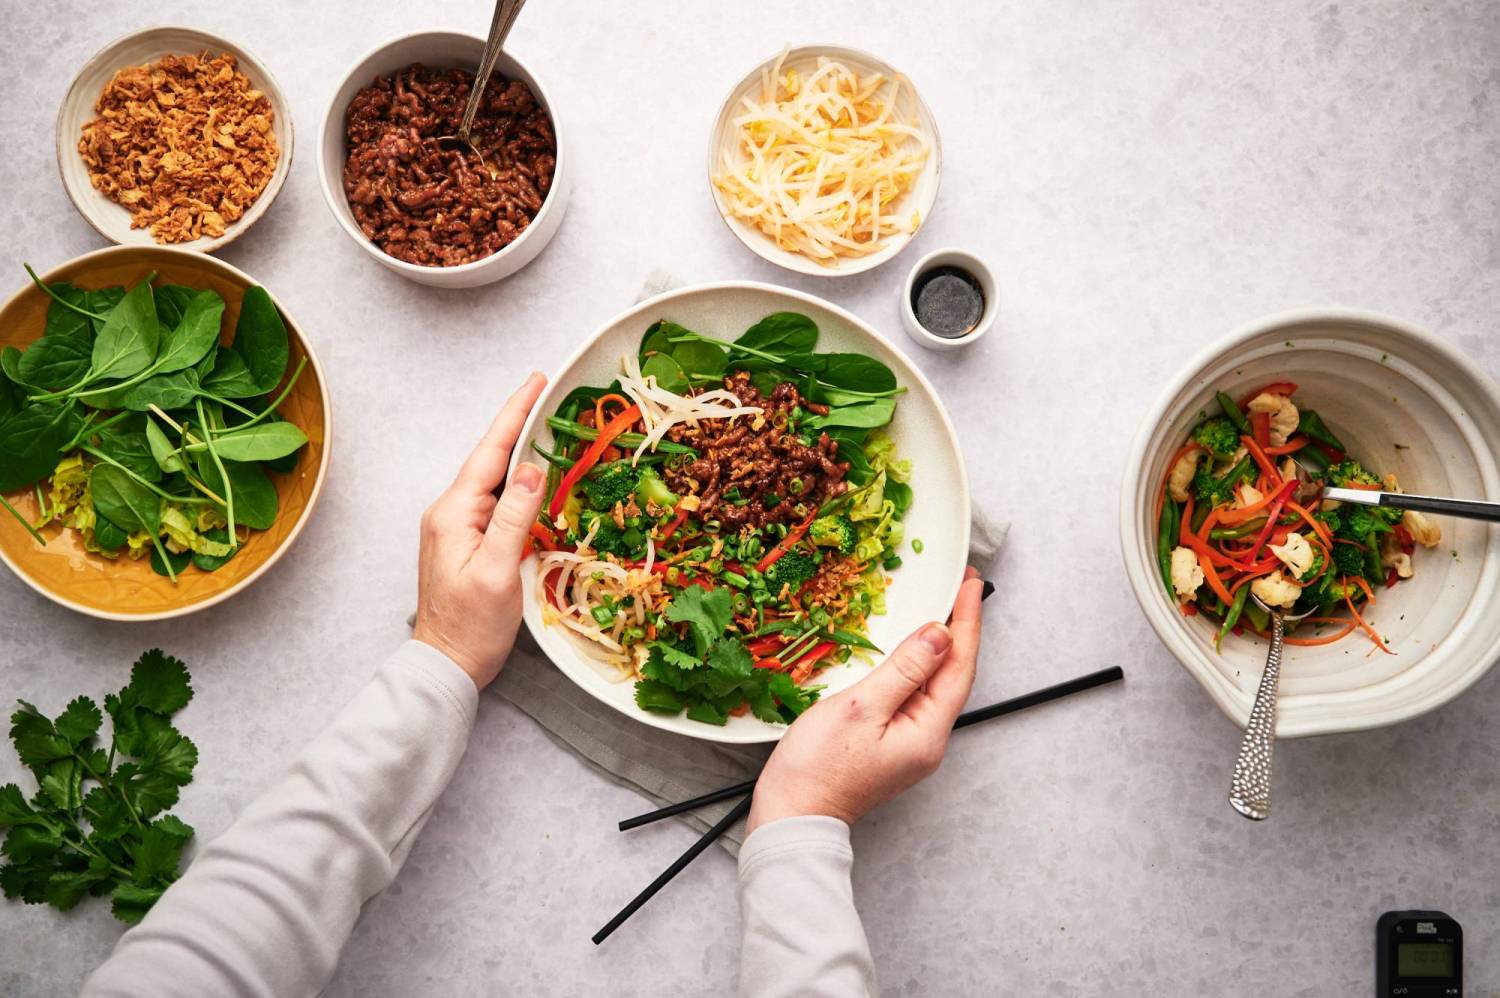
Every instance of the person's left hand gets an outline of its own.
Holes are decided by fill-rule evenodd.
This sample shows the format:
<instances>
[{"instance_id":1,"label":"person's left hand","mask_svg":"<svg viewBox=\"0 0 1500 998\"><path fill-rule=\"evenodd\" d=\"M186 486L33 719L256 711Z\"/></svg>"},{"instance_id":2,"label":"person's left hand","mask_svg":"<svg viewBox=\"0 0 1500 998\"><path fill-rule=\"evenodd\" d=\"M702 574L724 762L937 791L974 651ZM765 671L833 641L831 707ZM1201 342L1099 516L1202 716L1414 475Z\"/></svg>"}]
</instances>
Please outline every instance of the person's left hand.
<instances>
[{"instance_id":1,"label":"person's left hand","mask_svg":"<svg viewBox=\"0 0 1500 998\"><path fill-rule=\"evenodd\" d=\"M448 489L427 509L422 518L419 558L418 608L412 636L449 656L482 690L498 675L513 646L521 617L521 586L519 568L525 541L543 500L545 475L535 464L520 462L507 483L505 476L511 453L528 415L547 381L540 373L533 373L508 401Z\"/></svg>"}]
</instances>

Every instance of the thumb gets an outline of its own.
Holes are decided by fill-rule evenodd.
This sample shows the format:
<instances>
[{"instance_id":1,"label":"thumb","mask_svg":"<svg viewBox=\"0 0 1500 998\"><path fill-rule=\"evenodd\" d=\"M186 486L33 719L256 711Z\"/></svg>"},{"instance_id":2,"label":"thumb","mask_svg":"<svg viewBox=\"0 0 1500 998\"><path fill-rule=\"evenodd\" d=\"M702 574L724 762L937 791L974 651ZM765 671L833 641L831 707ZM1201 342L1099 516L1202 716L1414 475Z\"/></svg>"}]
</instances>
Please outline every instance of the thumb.
<instances>
[{"instance_id":1,"label":"thumb","mask_svg":"<svg viewBox=\"0 0 1500 998\"><path fill-rule=\"evenodd\" d=\"M528 462L521 462L512 472L494 509L480 546L480 552L488 560L507 571L514 569L520 562L525 541L532 523L536 520L542 502L544 475L537 466Z\"/></svg>"},{"instance_id":2,"label":"thumb","mask_svg":"<svg viewBox=\"0 0 1500 998\"><path fill-rule=\"evenodd\" d=\"M952 646L952 637L947 627L939 623L929 623L909 637L877 668L853 688L861 691L872 709L882 720L889 719L940 667Z\"/></svg>"}]
</instances>

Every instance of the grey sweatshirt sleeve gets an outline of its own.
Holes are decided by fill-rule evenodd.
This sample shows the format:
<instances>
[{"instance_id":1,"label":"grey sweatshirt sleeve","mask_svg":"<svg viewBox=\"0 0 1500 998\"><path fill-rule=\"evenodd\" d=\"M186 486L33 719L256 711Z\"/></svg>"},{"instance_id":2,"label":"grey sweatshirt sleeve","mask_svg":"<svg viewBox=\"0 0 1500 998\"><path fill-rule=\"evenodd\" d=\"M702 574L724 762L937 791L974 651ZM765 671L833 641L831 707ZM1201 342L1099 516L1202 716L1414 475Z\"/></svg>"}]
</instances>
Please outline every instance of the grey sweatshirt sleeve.
<instances>
[{"instance_id":1,"label":"grey sweatshirt sleeve","mask_svg":"<svg viewBox=\"0 0 1500 998\"><path fill-rule=\"evenodd\" d=\"M862 996L876 994L872 956L853 900L850 876L853 859L848 825L834 817L810 816L778 820L762 826L749 836L739 854L738 894L743 932L739 986L741 998L771 998L775 996Z\"/></svg>"},{"instance_id":2,"label":"grey sweatshirt sleeve","mask_svg":"<svg viewBox=\"0 0 1500 998\"><path fill-rule=\"evenodd\" d=\"M423 643L409 641L381 666L374 677L307 748L288 773L253 801L227 831L209 843L139 925L127 931L108 960L84 983L83 996L314 996L329 980L364 903L391 883L465 751L477 708L477 691L471 679L444 655Z\"/></svg>"}]
</instances>

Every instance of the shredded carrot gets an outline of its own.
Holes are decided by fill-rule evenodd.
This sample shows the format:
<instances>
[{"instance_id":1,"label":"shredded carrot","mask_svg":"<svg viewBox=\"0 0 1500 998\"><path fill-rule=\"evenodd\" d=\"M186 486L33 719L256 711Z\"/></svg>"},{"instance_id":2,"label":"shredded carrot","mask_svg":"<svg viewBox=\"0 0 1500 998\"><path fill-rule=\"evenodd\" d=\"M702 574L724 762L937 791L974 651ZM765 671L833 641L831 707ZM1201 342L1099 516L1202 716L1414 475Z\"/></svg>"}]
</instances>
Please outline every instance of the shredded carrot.
<instances>
[{"instance_id":1,"label":"shredded carrot","mask_svg":"<svg viewBox=\"0 0 1500 998\"><path fill-rule=\"evenodd\" d=\"M1320 539L1331 548L1334 539L1327 524L1317 519L1305 508L1296 502L1289 499L1285 506L1306 521Z\"/></svg>"},{"instance_id":2,"label":"shredded carrot","mask_svg":"<svg viewBox=\"0 0 1500 998\"><path fill-rule=\"evenodd\" d=\"M1357 625L1352 621L1348 621L1343 629L1328 635L1312 638L1302 638L1290 637L1284 638L1284 644L1307 647L1330 644L1342 639L1354 631ZM1330 618L1317 618L1321 621L1333 622Z\"/></svg>"},{"instance_id":3,"label":"shredded carrot","mask_svg":"<svg viewBox=\"0 0 1500 998\"><path fill-rule=\"evenodd\" d=\"M1298 436L1290 439L1283 446L1264 448L1264 453L1268 456L1284 456L1300 450L1311 442L1306 436Z\"/></svg>"},{"instance_id":4,"label":"shredded carrot","mask_svg":"<svg viewBox=\"0 0 1500 998\"><path fill-rule=\"evenodd\" d=\"M1194 497L1190 495L1185 505L1179 528L1179 545L1190 546L1188 538L1194 536L1191 527L1194 510Z\"/></svg>"},{"instance_id":5,"label":"shredded carrot","mask_svg":"<svg viewBox=\"0 0 1500 998\"><path fill-rule=\"evenodd\" d=\"M1268 482L1274 483L1272 487L1278 487L1282 484L1282 480L1274 465L1253 437L1248 435L1242 435L1240 439L1265 475Z\"/></svg>"},{"instance_id":6,"label":"shredded carrot","mask_svg":"<svg viewBox=\"0 0 1500 998\"><path fill-rule=\"evenodd\" d=\"M1375 629L1362 617L1348 593L1348 578L1344 577L1343 581L1345 589L1344 599L1352 614L1356 623L1369 635L1374 643L1383 651L1388 654L1396 654L1386 644Z\"/></svg>"},{"instance_id":7,"label":"shredded carrot","mask_svg":"<svg viewBox=\"0 0 1500 998\"><path fill-rule=\"evenodd\" d=\"M1233 603L1233 597L1215 571L1207 555L1200 551L1198 555L1199 564L1211 588L1226 605Z\"/></svg>"},{"instance_id":8,"label":"shredded carrot","mask_svg":"<svg viewBox=\"0 0 1500 998\"><path fill-rule=\"evenodd\" d=\"M612 401L618 402L623 410L632 404L630 400L618 394L611 393L600 396L595 402L595 426L602 429L607 422L604 412L605 403Z\"/></svg>"}]
</instances>

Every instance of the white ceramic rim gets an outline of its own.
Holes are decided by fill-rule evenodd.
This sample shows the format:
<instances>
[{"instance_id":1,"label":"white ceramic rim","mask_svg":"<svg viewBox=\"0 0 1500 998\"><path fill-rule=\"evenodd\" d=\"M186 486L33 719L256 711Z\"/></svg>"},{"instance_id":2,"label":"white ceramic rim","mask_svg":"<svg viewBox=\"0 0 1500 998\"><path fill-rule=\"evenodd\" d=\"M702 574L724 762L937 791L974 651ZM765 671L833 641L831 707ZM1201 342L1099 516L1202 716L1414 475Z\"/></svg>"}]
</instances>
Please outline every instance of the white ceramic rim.
<instances>
[{"instance_id":1,"label":"white ceramic rim","mask_svg":"<svg viewBox=\"0 0 1500 998\"><path fill-rule=\"evenodd\" d=\"M1377 311L1339 306L1295 308L1256 319L1205 347L1187 361L1158 396L1136 431L1128 452L1120 492L1119 537L1124 567L1136 600L1159 639L1234 724L1244 726L1246 711L1198 658L1164 600L1157 598L1161 580L1151 560L1140 555L1141 532L1136 501L1151 444L1172 402L1203 371L1247 341L1276 329L1314 323L1380 325L1406 336L1424 349L1465 372L1484 395L1500 409L1500 385L1449 343L1414 324ZM1278 717L1277 738L1294 738L1365 730L1392 725L1425 714L1456 698L1486 674L1500 656L1500 639L1495 639L1471 665L1425 701L1374 710L1351 717Z\"/></svg>"},{"instance_id":2,"label":"white ceramic rim","mask_svg":"<svg viewBox=\"0 0 1500 998\"><path fill-rule=\"evenodd\" d=\"M75 209L94 230L111 243L123 246L149 246L209 254L231 243L250 228L266 212L279 193L290 171L295 147L295 123L281 87L264 63L246 49L203 29L184 25L162 24L127 33L110 41L87 60L74 75L59 106L55 122L55 146L57 166L62 185ZM100 200L103 205L123 213L128 226L129 214L125 208L89 187L86 192L75 191L63 166L63 157L77 154L77 137L64 136L64 118L77 97L77 93L86 72L106 59L116 49L135 39L160 31L176 31L197 35L212 43L211 47L234 55L242 73L248 67L260 89L268 98L275 114L285 122L287 131L285 147L279 150L277 165L267 186L239 219L227 226L224 235L214 239L199 239L178 243L157 243L153 237L151 243L124 243L100 226L81 202L80 197ZM91 107L97 95L85 98Z\"/></svg>"},{"instance_id":3,"label":"white ceramic rim","mask_svg":"<svg viewBox=\"0 0 1500 998\"><path fill-rule=\"evenodd\" d=\"M549 90L539 75L526 63L507 48L500 53L523 69L551 120L556 144L556 161L552 186L536 216L519 237L493 254L472 262L449 267L431 267L412 264L389 255L378 247L339 209L348 205L340 183L330 178L322 151L326 144L329 128L341 128L346 108L335 108L337 97L362 66L388 49L410 39L429 36L461 36L484 46L485 38L457 28L437 28L411 32L390 38L359 56L335 85L324 112L318 140L318 169L320 185L326 203L341 229L367 253L379 262L397 272L423 283L422 277L435 273L452 274L472 274L509 257L536 232L543 230L543 220L563 198L552 197L562 187L566 157L564 136L554 104L548 96Z\"/></svg>"},{"instance_id":4,"label":"white ceramic rim","mask_svg":"<svg viewBox=\"0 0 1500 998\"><path fill-rule=\"evenodd\" d=\"M781 57L780 51L760 62L732 87L717 113L709 141L707 183L716 214L740 242L762 259L790 271L818 277L846 277L868 271L894 258L917 237L930 221L941 187L941 140L936 120L913 80L882 58L860 49L836 44L808 44L794 47L787 52L787 62L824 55L836 58L853 58L875 67L888 76L899 76L907 81L918 111L918 124L926 126L931 144L929 160L923 172L932 171L931 197L921 206L922 218L915 232L888 238L886 246L878 252L855 258L841 258L837 268L828 268L800 255L778 250L767 236L735 223L726 213L720 194L713 181L724 140L722 123L737 93Z\"/></svg>"},{"instance_id":5,"label":"white ceramic rim","mask_svg":"<svg viewBox=\"0 0 1500 998\"><path fill-rule=\"evenodd\" d=\"M600 324L557 368L557 373L569 371L615 326L679 297L729 290L750 290L776 293L831 312L854 329L884 344L906 363L914 381L933 397L939 423L958 457L958 489L963 537L961 546L966 564L972 542L972 511L970 485L956 429L936 389L914 361L867 322L839 306L811 293L758 281L730 280L702 283L671 289L633 304ZM527 628L536 644L560 672L600 702L645 725L685 737L723 744L764 744L779 741L789 726L771 726L764 737L735 736L711 725L698 723L694 729L685 729L671 722L680 720L679 716L666 717L640 709L632 710L596 695L591 688L573 679L569 668L552 659L537 630L524 612ZM534 407L521 431L507 469L507 478L530 450L522 445L532 438L538 421L547 417L541 405ZM949 606L955 601L965 573L956 573L942 603ZM523 601L534 599L529 591L523 593ZM548 389L559 379L549 378Z\"/></svg>"},{"instance_id":6,"label":"white ceramic rim","mask_svg":"<svg viewBox=\"0 0 1500 998\"><path fill-rule=\"evenodd\" d=\"M900 304L903 327L920 345L939 350L957 350L971 345L986 335L994 324L999 311L999 287L991 269L983 259L971 252L958 247L946 247L925 253L910 269L904 282ZM934 262L946 256L959 261L980 283L985 295L984 310L975 329L961 337L953 338L939 337L925 328L915 314L912 305L912 293L917 277L936 266L944 266L949 264Z\"/></svg>"},{"instance_id":7,"label":"white ceramic rim","mask_svg":"<svg viewBox=\"0 0 1500 998\"><path fill-rule=\"evenodd\" d=\"M77 612L100 619L129 622L145 622L179 618L219 604L242 591L259 579L290 550L311 518L323 488L332 453L333 431L331 400L328 384L311 343L285 306L267 289L273 303L296 333L321 390L324 425L323 451L315 479L302 515L291 531L260 567L231 587L207 599L175 609L143 614L124 614L79 604L40 586L0 547L0 560L31 589L55 603ZM50 283L55 273L62 268L103 258L116 253L154 249L161 252L196 257L252 285L264 287L255 278L216 257L172 247L108 246L76 257L40 275L43 281ZM29 283L5 301L7 306L35 286Z\"/></svg>"}]
</instances>

